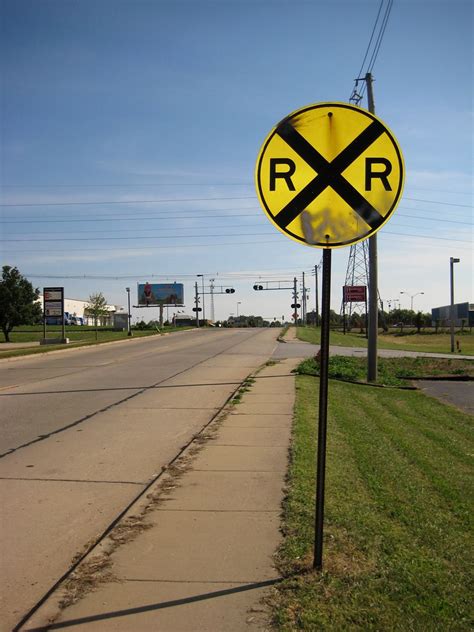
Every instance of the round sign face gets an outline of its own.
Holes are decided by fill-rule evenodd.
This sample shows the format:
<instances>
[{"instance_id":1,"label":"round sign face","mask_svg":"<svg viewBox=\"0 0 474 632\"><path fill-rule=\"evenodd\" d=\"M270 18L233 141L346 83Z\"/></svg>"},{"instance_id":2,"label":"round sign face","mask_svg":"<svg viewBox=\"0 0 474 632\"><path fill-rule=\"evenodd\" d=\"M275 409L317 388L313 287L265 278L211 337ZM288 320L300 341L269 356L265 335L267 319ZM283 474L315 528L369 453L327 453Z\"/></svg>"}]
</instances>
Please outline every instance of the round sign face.
<instances>
[{"instance_id":1,"label":"round sign face","mask_svg":"<svg viewBox=\"0 0 474 632\"><path fill-rule=\"evenodd\" d=\"M302 243L315 247L334 248L350 245L373 235L387 222L399 202L403 190L404 170L402 154L395 137L382 121L367 111L355 106L341 103L321 103L304 107L286 117L270 132L259 153L256 168L256 186L261 205L272 223L284 234Z\"/></svg>"}]
</instances>

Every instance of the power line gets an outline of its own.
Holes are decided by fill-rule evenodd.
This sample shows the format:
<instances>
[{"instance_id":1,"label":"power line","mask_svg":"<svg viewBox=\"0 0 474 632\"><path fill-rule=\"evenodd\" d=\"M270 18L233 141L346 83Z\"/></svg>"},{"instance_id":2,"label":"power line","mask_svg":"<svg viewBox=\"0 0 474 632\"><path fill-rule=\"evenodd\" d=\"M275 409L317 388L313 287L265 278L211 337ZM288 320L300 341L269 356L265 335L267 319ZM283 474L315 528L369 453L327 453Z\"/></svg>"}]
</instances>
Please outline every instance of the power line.
<instances>
[{"instance_id":1,"label":"power line","mask_svg":"<svg viewBox=\"0 0 474 632\"><path fill-rule=\"evenodd\" d=\"M244 217L265 218L264 213L240 213L238 214L204 215L198 215L178 216L174 215L161 217L150 216L146 217L126 216L117 215L109 216L96 216L89 218L70 218L64 219L59 216L52 216L47 219L23 218L19 220L11 220L9 216L7 220L0 220L0 223L8 224L13 223L29 223L33 224L42 223L65 223L84 222L88 223L95 222L101 222L134 221L162 221L190 219L203 219L212 220L216 218L237 217Z\"/></svg>"},{"instance_id":2,"label":"power line","mask_svg":"<svg viewBox=\"0 0 474 632\"><path fill-rule=\"evenodd\" d=\"M142 218L155 221L163 221L189 219L198 219L213 220L217 218L237 217L242 218L247 222L248 218L255 219L259 221L265 221L265 216L261 215L250 214L246 215L236 215L218 215L210 217L206 216L189 216L176 218L172 217L150 218ZM434 218L415 215L397 212L394 217L394 221L399 217L423 221L447 223L460 225L473 226L472 222ZM114 229L104 228L108 234L112 233L131 232L152 232L161 229L148 227L146 228L134 228ZM89 220L39 220L34 222L16 221L12 221L4 222L4 224L43 223L65 223L77 221L82 222L86 222ZM70 232L59 231L52 233L49 230L45 231L34 231L34 235L45 234L57 236L62 235L69 235ZM212 224L212 228L241 228L242 224L224 223L226 224ZM81 230L74 229L74 233L98 233L102 229L97 229ZM89 221L116 222L115 218L109 218L104 220L95 219ZM209 228L209 226L192 226L196 230L203 230ZM26 236L23 232L19 233L10 233L10 235L20 234ZM136 218L130 218L131 220Z\"/></svg>"},{"instance_id":3,"label":"power line","mask_svg":"<svg viewBox=\"0 0 474 632\"><path fill-rule=\"evenodd\" d=\"M165 245L161 244L156 246L150 245L143 248L138 248L131 246L127 248L91 248L67 249L63 250L55 248L53 254L63 252L68 254L72 252L106 252L129 251L133 249L138 253L152 250L155 254L157 250L200 247L210 247L233 246L238 245L271 244L276 245L277 239L271 240L263 240L244 242L219 242L186 244L176 243L172 245ZM416 234L409 235L405 233L401 233L385 230L381 235L393 235L401 237L406 240L421 239L471 244L472 241L438 237ZM4 249L3 253L8 255L37 253L46 254L51 254L51 251L43 249L37 250L32 249L20 250L16 249L9 251Z\"/></svg>"},{"instance_id":4,"label":"power line","mask_svg":"<svg viewBox=\"0 0 474 632\"><path fill-rule=\"evenodd\" d=\"M87 274L81 275L32 274L24 273L27 278L43 278L70 279L119 280L147 278L170 279L185 279L183 280L195 279L196 275L193 273L170 273L164 274L144 273L140 273L132 275L91 275ZM217 273L211 272L205 273L205 276L214 276L216 281L231 280L246 280L253 279L264 276L267 278L278 279L286 279L289 275L300 274L303 272L310 272L312 268L294 270L293 269L284 271L263 270L251 271L247 272L243 271L238 272L228 271L224 273Z\"/></svg>"},{"instance_id":5,"label":"power line","mask_svg":"<svg viewBox=\"0 0 474 632\"><path fill-rule=\"evenodd\" d=\"M363 68L369 52L376 29L379 19L381 11L383 6L384 0L381 0L379 8L375 22L372 31L366 51L357 77L361 77L362 75Z\"/></svg>"},{"instance_id":6,"label":"power line","mask_svg":"<svg viewBox=\"0 0 474 632\"><path fill-rule=\"evenodd\" d=\"M464 204L449 203L423 199L416 198L412 198L404 196L403 199L406 200L414 201L419 202L423 202L440 205L451 206L467 208L473 208L473 206Z\"/></svg>"},{"instance_id":7,"label":"power line","mask_svg":"<svg viewBox=\"0 0 474 632\"><path fill-rule=\"evenodd\" d=\"M363 60L361 66L360 70L355 80L354 87L351 95L349 101L354 103L358 106L364 96L366 88L366 83L363 74L363 68L370 50L379 21L380 14L385 0L381 0L377 15ZM364 74L370 73L375 64L383 39L393 3L393 0L388 0L382 20L379 26L378 32L371 56ZM359 81L363 81L363 85L359 94L358 89Z\"/></svg>"},{"instance_id":8,"label":"power line","mask_svg":"<svg viewBox=\"0 0 474 632\"><path fill-rule=\"evenodd\" d=\"M89 188L116 187L139 187L143 186L148 187L171 186L180 186L193 187L206 186L210 187L219 186L249 186L253 184L248 182L224 183L203 183L177 182L175 183L91 183L63 184L58 183L54 184L0 184L0 188L74 188L85 187Z\"/></svg>"},{"instance_id":9,"label":"power line","mask_svg":"<svg viewBox=\"0 0 474 632\"><path fill-rule=\"evenodd\" d=\"M186 209L151 211L135 210L129 211L138 214L130 216L129 214L123 215L115 211L111 211L106 214L87 216L83 215L79 218L64 218L64 215L48 215L40 219L36 219L35 217L23 216L19 219L15 216L4 216L4 219L0 218L0 222L5 224L14 223L64 223L116 221L141 220L152 221L156 221L164 219L168 220L189 219L213 219L217 217L257 217L266 218L259 208L243 208L198 209L194 210ZM443 210L433 209L422 209L418 208L400 206L397 208L411 211L427 213L431 215L437 212L444 212ZM252 213L239 213L235 214L224 211L237 211L235 210L248 211L256 211ZM182 216L181 213L207 213L210 215L194 215ZM160 216L164 213L173 213L164 217L155 217ZM138 216L142 213L148 214L144 217ZM437 220L433 218L434 221L452 221L450 220ZM214 215L214 213L222 213L226 212L221 215ZM450 217L454 216L450 211Z\"/></svg>"},{"instance_id":10,"label":"power line","mask_svg":"<svg viewBox=\"0 0 474 632\"><path fill-rule=\"evenodd\" d=\"M36 207L59 206L87 206L121 204L148 204L171 203L181 203L201 201L245 200L251 200L255 201L255 196L246 196L242 197L186 198L146 200L128 200L100 201L68 202L64 201L60 202L13 203L0 203L0 207L8 208L13 207ZM403 196L404 200L427 203L446 206L468 208L473 208L473 206L464 204L452 203Z\"/></svg>"},{"instance_id":11,"label":"power line","mask_svg":"<svg viewBox=\"0 0 474 632\"><path fill-rule=\"evenodd\" d=\"M255 200L255 196L246 196L244 197L217 197L195 198L179 198L169 199L147 200L132 200L122 201L124 200L106 201L68 202L67 201L57 202L25 203L15 203L11 204L0 203L0 207L31 207L36 206L40 207L49 206L68 206L91 205L125 204L172 203L181 203L201 201L205 201L240 200L250 199Z\"/></svg>"},{"instance_id":12,"label":"power line","mask_svg":"<svg viewBox=\"0 0 474 632\"><path fill-rule=\"evenodd\" d=\"M367 73L371 73L374 67L381 45L385 32L386 28L390 15L393 4L393 0L389 0L379 33L378 38L376 42L372 56L367 69Z\"/></svg>"},{"instance_id":13,"label":"power line","mask_svg":"<svg viewBox=\"0 0 474 632\"><path fill-rule=\"evenodd\" d=\"M181 187L206 186L212 187L221 186L253 186L253 182L249 181L248 182L230 183L215 182L209 183L191 183L187 182L183 183L119 183L115 184L111 183L87 183L65 184L58 183L42 184L4 184L0 183L0 189L5 188L96 188L117 187L115 188L128 187L148 187L171 186ZM407 185L408 188L416 190L428 191L436 193L463 195L467 195L472 196L472 192L449 190L441 190L424 187L420 187Z\"/></svg>"},{"instance_id":14,"label":"power line","mask_svg":"<svg viewBox=\"0 0 474 632\"><path fill-rule=\"evenodd\" d=\"M2 242L53 242L76 241L101 241L122 240L167 239L173 239L194 238L198 235L190 234L178 234L176 235L146 236L128 237L79 237L54 238L28 239L3 239ZM267 232L257 233L235 233L231 236L266 236L274 233ZM211 234L199 235L199 237L210 237L214 238L219 237L230 237L226 232L222 234Z\"/></svg>"}]
</instances>

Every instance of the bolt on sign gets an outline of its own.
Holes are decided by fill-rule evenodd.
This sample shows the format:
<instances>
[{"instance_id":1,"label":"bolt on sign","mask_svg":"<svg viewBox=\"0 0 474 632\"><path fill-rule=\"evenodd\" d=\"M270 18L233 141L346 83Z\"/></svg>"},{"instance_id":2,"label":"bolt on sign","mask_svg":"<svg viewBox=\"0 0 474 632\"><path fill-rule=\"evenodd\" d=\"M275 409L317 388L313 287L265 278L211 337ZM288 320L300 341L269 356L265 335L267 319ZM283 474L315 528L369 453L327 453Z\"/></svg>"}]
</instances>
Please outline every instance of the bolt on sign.
<instances>
[{"instance_id":1,"label":"bolt on sign","mask_svg":"<svg viewBox=\"0 0 474 632\"><path fill-rule=\"evenodd\" d=\"M276 228L294 240L314 247L335 248L350 245L367 238L376 233L388 220L396 208L402 193L404 177L404 168L401 150L393 134L382 121L372 114L358 107L341 103L319 103L299 109L285 118L273 128L265 140L258 156L256 170L256 189L262 208Z\"/></svg>"}]
</instances>

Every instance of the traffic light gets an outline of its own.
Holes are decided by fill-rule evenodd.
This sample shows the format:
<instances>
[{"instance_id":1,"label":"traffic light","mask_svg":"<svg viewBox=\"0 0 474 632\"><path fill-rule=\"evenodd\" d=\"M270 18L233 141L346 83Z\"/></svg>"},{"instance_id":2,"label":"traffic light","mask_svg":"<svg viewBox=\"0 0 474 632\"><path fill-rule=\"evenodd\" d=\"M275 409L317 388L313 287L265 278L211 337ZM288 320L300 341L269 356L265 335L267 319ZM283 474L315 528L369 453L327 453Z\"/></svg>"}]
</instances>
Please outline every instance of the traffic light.
<instances>
[{"instance_id":1,"label":"traffic light","mask_svg":"<svg viewBox=\"0 0 474 632\"><path fill-rule=\"evenodd\" d=\"M256 290L263 290L263 286L261 285L257 285L257 284L253 286L253 289Z\"/></svg>"},{"instance_id":2,"label":"traffic light","mask_svg":"<svg viewBox=\"0 0 474 632\"><path fill-rule=\"evenodd\" d=\"M293 303L292 305L291 303L291 308L294 309L299 309L301 306L301 304L297 303Z\"/></svg>"},{"instance_id":3,"label":"traffic light","mask_svg":"<svg viewBox=\"0 0 474 632\"><path fill-rule=\"evenodd\" d=\"M226 288L225 292L228 293L234 293L235 291L235 289L233 288Z\"/></svg>"},{"instance_id":4,"label":"traffic light","mask_svg":"<svg viewBox=\"0 0 474 632\"><path fill-rule=\"evenodd\" d=\"M195 307L191 309L193 310L191 311L196 312L201 312L202 310L203 309L199 307L197 308Z\"/></svg>"}]
</instances>

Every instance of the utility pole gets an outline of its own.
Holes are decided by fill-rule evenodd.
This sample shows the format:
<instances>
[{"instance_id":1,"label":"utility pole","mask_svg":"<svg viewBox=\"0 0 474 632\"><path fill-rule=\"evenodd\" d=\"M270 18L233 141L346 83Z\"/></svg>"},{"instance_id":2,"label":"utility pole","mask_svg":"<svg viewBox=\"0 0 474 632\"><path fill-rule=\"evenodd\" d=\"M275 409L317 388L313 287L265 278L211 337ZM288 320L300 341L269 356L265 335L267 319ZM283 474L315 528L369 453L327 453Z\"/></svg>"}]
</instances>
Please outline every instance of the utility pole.
<instances>
[{"instance_id":1,"label":"utility pole","mask_svg":"<svg viewBox=\"0 0 474 632\"><path fill-rule=\"evenodd\" d=\"M293 304L295 305L294 310L294 316L293 314L294 319L294 323L295 327L297 326L297 322L298 316L297 309L296 304L297 306L297 294L298 296L297 289L297 279L298 278L294 277L293 288Z\"/></svg>"},{"instance_id":2,"label":"utility pole","mask_svg":"<svg viewBox=\"0 0 474 632\"><path fill-rule=\"evenodd\" d=\"M303 293L302 308L302 323L304 327L306 324L306 293L305 278L305 274L303 271L302 276L302 289Z\"/></svg>"},{"instance_id":3,"label":"utility pole","mask_svg":"<svg viewBox=\"0 0 474 632\"><path fill-rule=\"evenodd\" d=\"M318 283L318 265L315 265L315 308L316 312L315 317L315 322L316 328L319 324L319 304Z\"/></svg>"},{"instance_id":4,"label":"utility pole","mask_svg":"<svg viewBox=\"0 0 474 632\"><path fill-rule=\"evenodd\" d=\"M451 352L454 353L455 349L455 338L454 329L455 325L454 308L454 264L460 262L459 258L450 257L450 342Z\"/></svg>"},{"instance_id":5,"label":"utility pole","mask_svg":"<svg viewBox=\"0 0 474 632\"><path fill-rule=\"evenodd\" d=\"M203 322L205 322L205 303L204 292L205 294L204 287L204 274L198 274L195 276L203 278L202 279L202 300L203 308L202 306L203 318Z\"/></svg>"},{"instance_id":6,"label":"utility pole","mask_svg":"<svg viewBox=\"0 0 474 632\"><path fill-rule=\"evenodd\" d=\"M377 346L378 324L378 277L377 246L377 235L375 234L369 238L369 287L368 332L368 361L367 380L370 382L375 382L378 376L377 363ZM368 109L373 115L375 112L372 81L372 77L371 73L366 73L365 78L367 87Z\"/></svg>"},{"instance_id":7,"label":"utility pole","mask_svg":"<svg viewBox=\"0 0 474 632\"><path fill-rule=\"evenodd\" d=\"M199 329L199 303L198 288L198 284L196 280L195 285L195 300L196 320L196 325Z\"/></svg>"},{"instance_id":8,"label":"utility pole","mask_svg":"<svg viewBox=\"0 0 474 632\"><path fill-rule=\"evenodd\" d=\"M127 323L128 327L127 328L127 335L132 337L131 320L130 300L130 287L127 287L126 289L128 297L128 312Z\"/></svg>"},{"instance_id":9,"label":"utility pole","mask_svg":"<svg viewBox=\"0 0 474 632\"><path fill-rule=\"evenodd\" d=\"M212 322L215 322L214 298L214 283L215 279L210 279L210 291L211 311L211 318Z\"/></svg>"}]
</instances>

